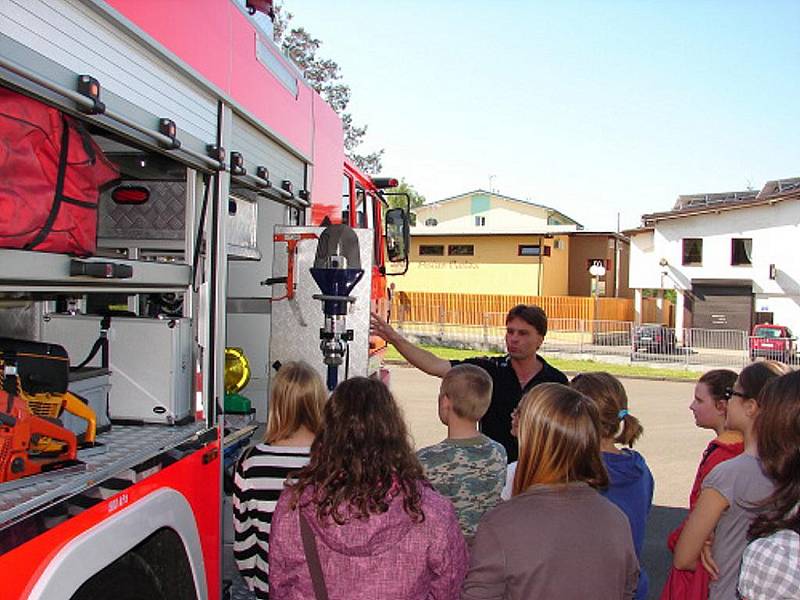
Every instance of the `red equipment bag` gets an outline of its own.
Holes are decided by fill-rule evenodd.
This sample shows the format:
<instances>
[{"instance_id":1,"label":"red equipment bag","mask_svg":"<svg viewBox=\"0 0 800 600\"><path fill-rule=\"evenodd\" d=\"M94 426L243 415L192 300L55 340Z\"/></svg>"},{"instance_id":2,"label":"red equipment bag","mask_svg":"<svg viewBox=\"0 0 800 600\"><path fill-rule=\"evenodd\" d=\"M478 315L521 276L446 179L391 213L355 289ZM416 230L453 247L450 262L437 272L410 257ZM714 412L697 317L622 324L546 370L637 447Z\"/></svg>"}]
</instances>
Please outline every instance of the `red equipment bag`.
<instances>
[{"instance_id":1,"label":"red equipment bag","mask_svg":"<svg viewBox=\"0 0 800 600\"><path fill-rule=\"evenodd\" d=\"M77 120L41 102L4 88L0 88L0 247L63 253L86 256L96 251L98 199L100 188L119 177L118 171Z\"/></svg>"}]
</instances>

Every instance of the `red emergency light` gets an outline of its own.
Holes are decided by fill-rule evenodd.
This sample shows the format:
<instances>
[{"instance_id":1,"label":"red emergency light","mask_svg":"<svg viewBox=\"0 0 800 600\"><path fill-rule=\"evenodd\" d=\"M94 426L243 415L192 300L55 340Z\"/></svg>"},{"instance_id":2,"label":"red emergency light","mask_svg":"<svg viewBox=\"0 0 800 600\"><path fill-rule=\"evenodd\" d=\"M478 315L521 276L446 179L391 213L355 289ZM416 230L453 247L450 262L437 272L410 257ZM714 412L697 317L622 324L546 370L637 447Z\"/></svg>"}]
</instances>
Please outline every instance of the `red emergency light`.
<instances>
[{"instance_id":1,"label":"red emergency light","mask_svg":"<svg viewBox=\"0 0 800 600\"><path fill-rule=\"evenodd\" d=\"M257 11L264 13L272 19L274 20L274 15L273 0L246 0L246 7L250 15L255 15Z\"/></svg>"},{"instance_id":2,"label":"red emergency light","mask_svg":"<svg viewBox=\"0 0 800 600\"><path fill-rule=\"evenodd\" d=\"M149 199L149 190L142 186L132 186L126 185L115 188L112 193L112 199L116 204L125 205L140 205L146 203Z\"/></svg>"},{"instance_id":3,"label":"red emergency light","mask_svg":"<svg viewBox=\"0 0 800 600\"><path fill-rule=\"evenodd\" d=\"M398 187L399 183L398 179L389 177L376 177L371 179L371 180L376 189L385 189Z\"/></svg>"}]
</instances>

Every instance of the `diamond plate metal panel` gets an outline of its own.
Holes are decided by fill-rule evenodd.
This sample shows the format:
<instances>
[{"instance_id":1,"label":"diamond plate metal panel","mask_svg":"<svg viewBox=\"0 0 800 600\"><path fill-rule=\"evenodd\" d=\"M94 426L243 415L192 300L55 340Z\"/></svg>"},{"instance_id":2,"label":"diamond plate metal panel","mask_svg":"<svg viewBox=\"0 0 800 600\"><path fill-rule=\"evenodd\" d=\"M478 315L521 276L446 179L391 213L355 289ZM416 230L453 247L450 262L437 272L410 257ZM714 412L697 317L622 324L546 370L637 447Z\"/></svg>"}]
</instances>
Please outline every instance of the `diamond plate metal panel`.
<instances>
[{"instance_id":1,"label":"diamond plate metal panel","mask_svg":"<svg viewBox=\"0 0 800 600\"><path fill-rule=\"evenodd\" d=\"M0 307L0 337L9 337L21 339L36 339L38 331L38 311L34 302L29 302L18 306Z\"/></svg>"},{"instance_id":2,"label":"diamond plate metal panel","mask_svg":"<svg viewBox=\"0 0 800 600\"><path fill-rule=\"evenodd\" d=\"M260 259L261 255L257 246L258 206L256 202L239 196L231 195L229 199L229 209L226 219L226 237L229 254L236 256L253 259Z\"/></svg>"},{"instance_id":3,"label":"diamond plate metal panel","mask_svg":"<svg viewBox=\"0 0 800 600\"><path fill-rule=\"evenodd\" d=\"M118 205L111 198L111 190L104 192L101 197L98 225L98 234L100 238L146 240L184 240L185 218L186 186L185 182L128 181L122 183L129 183L146 187L150 192L150 199L143 205Z\"/></svg>"}]
</instances>

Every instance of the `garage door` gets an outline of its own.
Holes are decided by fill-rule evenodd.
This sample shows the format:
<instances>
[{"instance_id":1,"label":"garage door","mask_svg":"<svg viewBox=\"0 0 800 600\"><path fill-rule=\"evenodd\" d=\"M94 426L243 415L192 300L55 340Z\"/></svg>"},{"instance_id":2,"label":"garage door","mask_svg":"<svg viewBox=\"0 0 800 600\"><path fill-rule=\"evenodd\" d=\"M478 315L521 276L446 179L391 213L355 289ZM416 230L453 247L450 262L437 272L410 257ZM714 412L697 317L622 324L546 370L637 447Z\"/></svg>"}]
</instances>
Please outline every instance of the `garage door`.
<instances>
[{"instance_id":1,"label":"garage door","mask_svg":"<svg viewBox=\"0 0 800 600\"><path fill-rule=\"evenodd\" d=\"M750 331L753 317L753 299L752 286L749 281L746 285L704 284L693 283L692 290L694 296L692 324L694 328L719 329Z\"/></svg>"}]
</instances>

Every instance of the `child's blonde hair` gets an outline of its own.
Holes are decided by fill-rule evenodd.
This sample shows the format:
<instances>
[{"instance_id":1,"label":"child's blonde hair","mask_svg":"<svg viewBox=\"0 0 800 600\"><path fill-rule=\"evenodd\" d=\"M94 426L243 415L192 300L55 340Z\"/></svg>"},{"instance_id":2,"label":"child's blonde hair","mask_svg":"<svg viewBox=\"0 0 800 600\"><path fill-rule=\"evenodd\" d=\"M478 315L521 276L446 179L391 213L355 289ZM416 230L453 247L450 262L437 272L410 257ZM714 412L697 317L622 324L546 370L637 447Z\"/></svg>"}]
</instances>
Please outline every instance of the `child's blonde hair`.
<instances>
[{"instance_id":1,"label":"child's blonde hair","mask_svg":"<svg viewBox=\"0 0 800 600\"><path fill-rule=\"evenodd\" d=\"M559 484L582 481L596 488L608 487L609 479L600 455L599 413L596 404L576 390L558 383L541 383L524 395L519 408L519 460L513 484L513 495L518 495L534 484Z\"/></svg>"},{"instance_id":2,"label":"child's blonde hair","mask_svg":"<svg viewBox=\"0 0 800 600\"><path fill-rule=\"evenodd\" d=\"M322 418L322 412L327 394L321 379L317 372L309 365L302 361L283 363L272 382L272 388L268 410L269 415L265 437L265 441L270 444L288 438L303 426L316 435L319 431Z\"/></svg>"},{"instance_id":3,"label":"child's blonde hair","mask_svg":"<svg viewBox=\"0 0 800 600\"><path fill-rule=\"evenodd\" d=\"M441 386L441 394L445 395L451 400L454 412L461 418L478 421L484 416L490 405L493 387L492 379L484 369L478 366L470 364L460 364L451 368L444 377Z\"/></svg>"},{"instance_id":4,"label":"child's blonde hair","mask_svg":"<svg viewBox=\"0 0 800 600\"><path fill-rule=\"evenodd\" d=\"M643 433L643 428L638 419L628 413L628 399L624 387L617 378L606 372L579 373L571 382L570 386L592 400L597 406L600 416L600 433L602 438L609 439L626 446L632 447L635 442Z\"/></svg>"}]
</instances>

